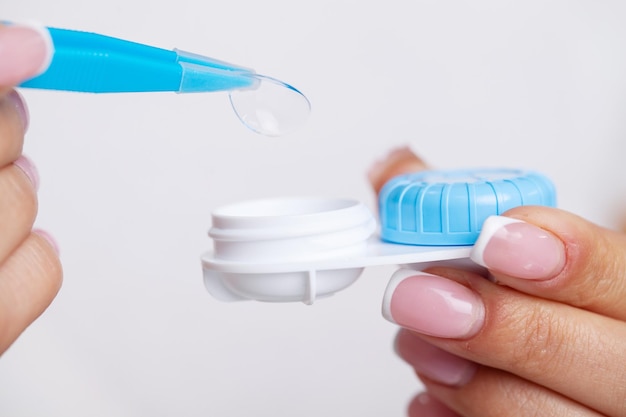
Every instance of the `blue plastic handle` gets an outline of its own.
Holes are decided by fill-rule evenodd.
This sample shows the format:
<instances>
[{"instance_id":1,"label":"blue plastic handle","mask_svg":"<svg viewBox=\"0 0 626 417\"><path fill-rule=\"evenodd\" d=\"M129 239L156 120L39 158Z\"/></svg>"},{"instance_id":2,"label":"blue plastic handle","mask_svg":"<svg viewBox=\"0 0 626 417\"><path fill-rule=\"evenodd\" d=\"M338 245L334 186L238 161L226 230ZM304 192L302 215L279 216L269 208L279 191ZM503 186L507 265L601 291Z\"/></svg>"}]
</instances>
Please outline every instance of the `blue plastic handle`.
<instances>
[{"instance_id":1,"label":"blue plastic handle","mask_svg":"<svg viewBox=\"0 0 626 417\"><path fill-rule=\"evenodd\" d=\"M54 54L49 68L42 74L23 83L20 87L31 88L101 93L164 91L185 92L203 92L233 90L253 87L258 83L254 71L210 58L177 50L168 50L98 34L64 29L48 28L54 48Z\"/></svg>"}]
</instances>

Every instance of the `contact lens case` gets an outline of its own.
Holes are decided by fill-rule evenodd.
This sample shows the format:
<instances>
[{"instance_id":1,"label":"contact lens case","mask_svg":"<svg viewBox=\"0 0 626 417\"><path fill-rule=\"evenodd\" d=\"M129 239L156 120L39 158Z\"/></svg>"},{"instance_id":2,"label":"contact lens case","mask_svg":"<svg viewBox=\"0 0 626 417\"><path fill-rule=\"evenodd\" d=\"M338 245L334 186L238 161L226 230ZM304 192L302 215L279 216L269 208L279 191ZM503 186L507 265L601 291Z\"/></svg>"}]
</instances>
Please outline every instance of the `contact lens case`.
<instances>
[{"instance_id":1,"label":"contact lens case","mask_svg":"<svg viewBox=\"0 0 626 417\"><path fill-rule=\"evenodd\" d=\"M372 212L361 202L349 199L306 197L277 198L248 201L225 206L212 211L212 226L209 233L214 248L202 256L204 284L211 295L221 301L255 300L270 302L302 302L310 305L317 299L329 296L347 287L356 281L365 267L380 265L401 265L419 270L435 262L452 262L468 264L471 247L478 237L482 224L488 216L501 214L513 207L524 205L556 206L555 189L551 181L540 173L516 169L473 169L469 170L431 170L398 176L386 183L379 194L378 209L378 222Z\"/></svg>"}]
</instances>

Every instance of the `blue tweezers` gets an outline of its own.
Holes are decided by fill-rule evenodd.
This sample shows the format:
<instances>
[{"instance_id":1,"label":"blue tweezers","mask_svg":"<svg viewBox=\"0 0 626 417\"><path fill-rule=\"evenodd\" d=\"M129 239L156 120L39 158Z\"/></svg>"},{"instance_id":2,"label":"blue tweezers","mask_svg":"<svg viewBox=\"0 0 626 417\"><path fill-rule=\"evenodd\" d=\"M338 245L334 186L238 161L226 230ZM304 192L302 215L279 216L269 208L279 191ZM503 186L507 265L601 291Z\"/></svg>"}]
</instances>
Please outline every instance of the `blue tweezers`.
<instances>
[{"instance_id":1,"label":"blue tweezers","mask_svg":"<svg viewBox=\"0 0 626 417\"><path fill-rule=\"evenodd\" d=\"M253 70L206 57L178 50L168 50L98 34L64 29L47 28L54 48L54 53L49 67L44 73L23 83L21 87L43 89L100 93L173 91L180 93L226 91L253 88L257 86L259 82Z\"/></svg>"}]
</instances>

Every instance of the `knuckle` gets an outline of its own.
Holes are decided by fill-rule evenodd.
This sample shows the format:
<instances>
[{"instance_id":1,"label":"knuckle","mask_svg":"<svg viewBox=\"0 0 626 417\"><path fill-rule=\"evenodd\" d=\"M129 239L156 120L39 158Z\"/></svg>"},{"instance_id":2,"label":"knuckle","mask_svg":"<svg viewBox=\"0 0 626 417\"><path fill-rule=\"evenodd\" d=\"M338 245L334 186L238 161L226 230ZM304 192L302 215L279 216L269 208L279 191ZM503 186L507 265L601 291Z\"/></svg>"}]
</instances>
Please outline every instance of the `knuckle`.
<instances>
[{"instance_id":1,"label":"knuckle","mask_svg":"<svg viewBox=\"0 0 626 417\"><path fill-rule=\"evenodd\" d=\"M563 278L566 285L569 302L576 306L593 310L600 310L610 315L618 315L622 314L611 307L617 298L621 299L626 293L626 259L623 255L623 251L626 246L626 236L606 229L598 229L594 227L587 234L588 238L581 242L568 242L568 255L569 265L565 268Z\"/></svg>"},{"instance_id":2,"label":"knuckle","mask_svg":"<svg viewBox=\"0 0 626 417\"><path fill-rule=\"evenodd\" d=\"M592 290L595 297L589 297L589 293L578 292L586 299L587 304L594 300L603 304L609 302L616 297L621 297L626 291L624 287L626 279L618 279L624 277L624 272L626 269L626 260L621 249L626 248L626 240L622 246L615 245L615 242L610 242L605 238L599 246L603 248L601 253L596 256L594 262L589 263L590 269L586 270L587 281L590 281L594 287ZM620 249L616 255L616 248Z\"/></svg>"}]
</instances>

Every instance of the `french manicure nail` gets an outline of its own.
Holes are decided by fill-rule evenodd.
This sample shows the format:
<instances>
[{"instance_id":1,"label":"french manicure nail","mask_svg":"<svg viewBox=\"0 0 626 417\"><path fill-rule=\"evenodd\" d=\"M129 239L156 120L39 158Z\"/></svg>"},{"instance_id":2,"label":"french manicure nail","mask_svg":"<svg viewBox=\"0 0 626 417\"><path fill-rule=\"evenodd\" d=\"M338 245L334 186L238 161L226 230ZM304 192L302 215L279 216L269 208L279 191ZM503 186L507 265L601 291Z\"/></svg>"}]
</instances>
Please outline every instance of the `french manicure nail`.
<instances>
[{"instance_id":1,"label":"french manicure nail","mask_svg":"<svg viewBox=\"0 0 626 417\"><path fill-rule=\"evenodd\" d=\"M40 74L46 70L51 61L54 48L49 32L42 26L30 24L11 24L0 27L0 86L12 86Z\"/></svg>"},{"instance_id":2,"label":"french manicure nail","mask_svg":"<svg viewBox=\"0 0 626 417\"><path fill-rule=\"evenodd\" d=\"M532 280L543 280L551 278L558 274L563 268L565 264L565 249L563 243L551 233L534 225L516 219L500 216L491 216L484 223L480 235L473 248L470 256L473 261L494 271L514 277Z\"/></svg>"},{"instance_id":3,"label":"french manicure nail","mask_svg":"<svg viewBox=\"0 0 626 417\"><path fill-rule=\"evenodd\" d=\"M396 272L392 277L387 287L383 300L382 313L386 319L408 329L427 335L444 338L469 338L479 331L484 321L485 310L482 301L478 295L468 288L454 281L441 277L412 270L403 269Z\"/></svg>"},{"instance_id":4,"label":"french manicure nail","mask_svg":"<svg viewBox=\"0 0 626 417\"><path fill-rule=\"evenodd\" d=\"M398 334L395 341L395 349L398 355L415 369L416 372L439 383L451 386L461 386L470 381L478 369L478 365L466 359L456 356L437 347L421 339L414 334L407 330L401 330Z\"/></svg>"},{"instance_id":5,"label":"french manicure nail","mask_svg":"<svg viewBox=\"0 0 626 417\"><path fill-rule=\"evenodd\" d=\"M28 108L25 103L21 95L16 90L12 90L7 96L7 97L12 104L19 116L23 126L23 131L26 132L28 128L29 122L30 117L29 116Z\"/></svg>"},{"instance_id":6,"label":"french manicure nail","mask_svg":"<svg viewBox=\"0 0 626 417\"><path fill-rule=\"evenodd\" d=\"M44 230L40 229L36 228L38 229L33 229L33 232L42 237L50 244L58 255L60 252L58 243L54 237L51 234Z\"/></svg>"},{"instance_id":7,"label":"french manicure nail","mask_svg":"<svg viewBox=\"0 0 626 417\"><path fill-rule=\"evenodd\" d=\"M32 184L36 191L38 190L39 184L39 175L37 170L34 164L30 159L23 155L21 155L17 160L12 163L19 168L28 178Z\"/></svg>"}]
</instances>

